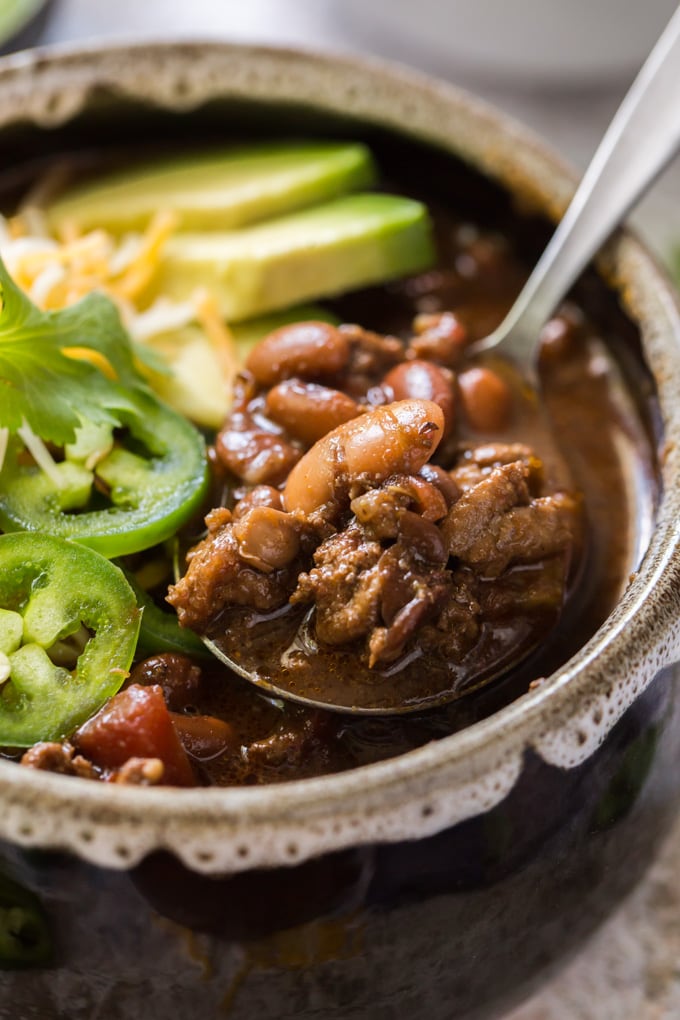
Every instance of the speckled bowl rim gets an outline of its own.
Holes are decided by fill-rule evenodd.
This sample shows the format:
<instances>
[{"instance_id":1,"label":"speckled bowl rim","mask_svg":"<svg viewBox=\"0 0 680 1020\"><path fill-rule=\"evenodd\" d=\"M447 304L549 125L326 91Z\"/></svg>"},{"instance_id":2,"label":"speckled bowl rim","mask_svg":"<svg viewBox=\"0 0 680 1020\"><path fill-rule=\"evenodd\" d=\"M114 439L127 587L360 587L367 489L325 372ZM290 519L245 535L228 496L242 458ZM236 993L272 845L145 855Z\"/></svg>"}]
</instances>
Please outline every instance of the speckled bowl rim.
<instances>
[{"instance_id":1,"label":"speckled bowl rim","mask_svg":"<svg viewBox=\"0 0 680 1020\"><path fill-rule=\"evenodd\" d=\"M541 685L489 718L461 732L391 760L331 776L259 788L195 789L112 787L0 763L0 837L22 845L64 848L103 866L130 867L155 848L172 850L191 868L207 873L233 872L259 866L293 865L313 855L354 845L423 837L494 806L509 792L520 773L525 752L532 747L545 761L567 768L583 763L659 670L680 657L680 312L675 295L665 276L632 234L622 233L602 258L629 311L641 326L646 359L656 378L665 432L662 499L649 551L613 614L582 651ZM142 98L174 110L187 110L213 96L299 102L362 118L450 149L556 218L566 205L575 181L569 170L526 129L456 88L379 61L294 50L208 42L145 43L52 48L0 60L0 129L24 117L48 128L75 115L95 87Z\"/></svg>"}]
</instances>

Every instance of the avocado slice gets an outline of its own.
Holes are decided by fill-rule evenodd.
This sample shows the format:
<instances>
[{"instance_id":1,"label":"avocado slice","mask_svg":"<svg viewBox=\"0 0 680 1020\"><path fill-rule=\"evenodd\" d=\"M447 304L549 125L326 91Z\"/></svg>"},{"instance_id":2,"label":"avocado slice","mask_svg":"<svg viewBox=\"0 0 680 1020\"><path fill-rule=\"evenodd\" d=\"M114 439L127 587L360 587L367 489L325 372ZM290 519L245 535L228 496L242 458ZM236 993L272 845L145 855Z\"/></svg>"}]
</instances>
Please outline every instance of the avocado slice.
<instances>
[{"instance_id":1,"label":"avocado slice","mask_svg":"<svg viewBox=\"0 0 680 1020\"><path fill-rule=\"evenodd\" d=\"M399 277L426 268L435 260L431 226L426 207L412 199L376 193L347 196L239 231L176 234L167 241L150 298L162 294L179 301L187 299L199 287L206 287L219 301L221 313L231 323L304 301L314 300Z\"/></svg>"},{"instance_id":2,"label":"avocado slice","mask_svg":"<svg viewBox=\"0 0 680 1020\"><path fill-rule=\"evenodd\" d=\"M47 211L49 227L56 232L67 222L82 232L101 227L115 234L144 228L158 210L170 210L178 216L178 230L233 229L323 201L349 191L369 187L376 181L376 171L370 152L364 145L356 143L310 141L306 142L257 144L146 164L77 186L53 203Z\"/></svg>"},{"instance_id":3,"label":"avocado slice","mask_svg":"<svg viewBox=\"0 0 680 1020\"><path fill-rule=\"evenodd\" d=\"M222 424L231 403L230 387L212 344L199 325L190 324L172 332L160 334L145 341L145 345L160 355L167 364L169 371L164 373L146 370L152 388L161 399L179 413L205 428L216 429Z\"/></svg>"},{"instance_id":4,"label":"avocado slice","mask_svg":"<svg viewBox=\"0 0 680 1020\"><path fill-rule=\"evenodd\" d=\"M44 16L47 0L3 0L0 4L0 49L4 54L10 47L10 43L14 46L34 44L33 31L37 34L37 30L41 27L41 14ZM26 38L30 34L32 38Z\"/></svg>"}]
</instances>

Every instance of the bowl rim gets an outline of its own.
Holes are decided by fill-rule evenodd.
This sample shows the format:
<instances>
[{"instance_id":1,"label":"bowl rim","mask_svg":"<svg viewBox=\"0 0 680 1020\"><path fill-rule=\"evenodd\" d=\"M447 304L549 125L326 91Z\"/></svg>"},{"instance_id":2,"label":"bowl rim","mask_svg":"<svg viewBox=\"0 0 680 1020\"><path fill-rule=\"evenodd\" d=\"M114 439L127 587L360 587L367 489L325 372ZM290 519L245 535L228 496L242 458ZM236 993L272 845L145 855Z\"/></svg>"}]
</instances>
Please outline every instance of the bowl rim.
<instances>
[{"instance_id":1,"label":"bowl rim","mask_svg":"<svg viewBox=\"0 0 680 1020\"><path fill-rule=\"evenodd\" d=\"M0 837L24 845L60 847L106 867L128 867L156 848L172 849L189 867L206 872L238 871L255 866L293 865L313 855L353 845L426 836L493 806L509 792L521 770L524 754L530 747L546 761L566 768L581 764L660 669L680 658L680 403L674 397L680 390L680 307L672 287L652 257L630 232L624 230L603 250L602 265L640 326L645 357L656 379L664 424L663 491L650 547L612 615L580 651L546 681L491 716L459 732L396 758L337 774L254 788L145 789L99 784L0 763ZM146 41L49 47L0 59L0 91L9 100L0 114L0 132L23 117L45 128L66 121L81 109L96 88L185 111L214 95L296 101L353 115L413 136L446 147L557 219L574 188L574 174L532 132L463 90L379 59L223 42Z\"/></svg>"}]
</instances>

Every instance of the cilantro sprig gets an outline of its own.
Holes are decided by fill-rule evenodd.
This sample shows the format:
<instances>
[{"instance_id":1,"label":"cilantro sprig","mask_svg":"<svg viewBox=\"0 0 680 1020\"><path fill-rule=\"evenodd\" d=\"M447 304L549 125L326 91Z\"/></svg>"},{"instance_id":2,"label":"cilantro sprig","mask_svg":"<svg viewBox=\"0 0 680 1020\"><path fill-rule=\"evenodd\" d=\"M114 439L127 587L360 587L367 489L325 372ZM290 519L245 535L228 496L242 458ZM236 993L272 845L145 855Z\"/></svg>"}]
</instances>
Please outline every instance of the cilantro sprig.
<instances>
[{"instance_id":1,"label":"cilantro sprig","mask_svg":"<svg viewBox=\"0 0 680 1020\"><path fill-rule=\"evenodd\" d=\"M72 306L56 311L43 311L36 307L14 282L0 258L0 428L13 433L25 425L43 440L60 445L73 442L76 430L85 419L95 424L120 425L119 411L133 411L129 396L130 391L149 389L135 364L139 354L122 325L116 305L102 293L92 293Z\"/></svg>"}]
</instances>

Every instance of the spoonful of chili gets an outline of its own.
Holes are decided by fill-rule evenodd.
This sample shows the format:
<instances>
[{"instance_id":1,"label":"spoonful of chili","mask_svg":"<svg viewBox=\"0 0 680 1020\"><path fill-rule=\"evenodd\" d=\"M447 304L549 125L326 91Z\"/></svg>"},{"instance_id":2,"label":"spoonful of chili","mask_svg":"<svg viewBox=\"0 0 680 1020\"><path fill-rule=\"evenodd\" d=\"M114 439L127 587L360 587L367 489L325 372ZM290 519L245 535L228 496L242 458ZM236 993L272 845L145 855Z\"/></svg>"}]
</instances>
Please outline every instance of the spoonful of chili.
<instances>
[{"instance_id":1,"label":"spoonful of chili","mask_svg":"<svg viewBox=\"0 0 680 1020\"><path fill-rule=\"evenodd\" d=\"M208 537L190 553L188 571L168 595L182 622L199 630L215 655L233 670L271 695L341 712L393 714L419 710L449 701L502 675L518 663L551 631L561 612L566 590L575 588L583 534L579 498L569 491L559 456L543 464L541 451L553 446L537 391L536 359L541 329L582 269L679 147L680 8L654 49L611 124L554 237L500 328L474 346L475 356L493 350L509 360L501 370L514 392L516 425L510 442L472 445L448 472L430 462L448 432L446 398L438 399L437 369L415 359L405 363L414 377L404 394L392 385L392 400L358 408L350 396L315 383L315 415L305 417L311 447L295 465L282 463L281 487L257 484L230 510L219 508L208 516ZM236 443L246 448L248 432L242 425L297 403L304 410L310 387L291 380L268 388L268 365L290 356L305 371L318 356L337 376L346 366L350 340L346 331L319 323L303 323L265 339L252 365L260 390L243 381L235 397ZM271 453L277 442L274 430L266 439ZM516 439L531 436L532 449Z\"/></svg>"}]
</instances>

